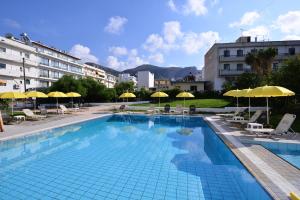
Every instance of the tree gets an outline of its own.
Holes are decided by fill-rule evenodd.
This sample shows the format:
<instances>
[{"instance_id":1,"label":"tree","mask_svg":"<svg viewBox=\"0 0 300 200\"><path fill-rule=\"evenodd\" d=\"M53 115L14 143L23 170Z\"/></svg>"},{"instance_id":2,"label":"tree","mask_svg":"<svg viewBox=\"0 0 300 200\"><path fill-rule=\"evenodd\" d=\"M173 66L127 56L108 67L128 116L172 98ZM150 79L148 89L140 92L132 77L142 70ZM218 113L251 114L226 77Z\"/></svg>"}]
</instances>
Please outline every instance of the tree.
<instances>
[{"instance_id":1,"label":"tree","mask_svg":"<svg viewBox=\"0 0 300 200\"><path fill-rule=\"evenodd\" d=\"M69 75L65 75L57 81L53 83L49 90L52 91L59 91L67 93L68 92L76 92L80 94L81 94L82 97L84 97L87 95L87 91L85 87L83 87L82 83L74 78L74 77Z\"/></svg>"},{"instance_id":2,"label":"tree","mask_svg":"<svg viewBox=\"0 0 300 200\"><path fill-rule=\"evenodd\" d=\"M123 93L128 91L129 92L133 92L134 90L134 83L131 81L127 81L129 82L123 82L115 84L116 95L117 94L119 96Z\"/></svg>"},{"instance_id":3,"label":"tree","mask_svg":"<svg viewBox=\"0 0 300 200\"><path fill-rule=\"evenodd\" d=\"M249 88L253 88L257 87L261 85L261 78L257 75L259 74L251 73L244 73L238 77L234 85L235 85L235 88L244 89Z\"/></svg>"},{"instance_id":4,"label":"tree","mask_svg":"<svg viewBox=\"0 0 300 200\"><path fill-rule=\"evenodd\" d=\"M86 97L85 99L90 102L94 102L103 100L103 96L102 98L101 96L106 88L107 87L103 84L98 82L91 78L84 78L79 80L83 86L87 91Z\"/></svg>"},{"instance_id":5,"label":"tree","mask_svg":"<svg viewBox=\"0 0 300 200\"><path fill-rule=\"evenodd\" d=\"M269 48L265 49L259 49L261 50L251 52L246 55L245 62L252 67L252 70L258 74L258 76L262 77L263 76L268 76L272 71L272 64L276 55L276 49L272 48Z\"/></svg>"},{"instance_id":6,"label":"tree","mask_svg":"<svg viewBox=\"0 0 300 200\"><path fill-rule=\"evenodd\" d=\"M285 87L293 91L297 94L300 94L300 55L298 56L297 56L290 58L284 62L277 72L274 72L273 76L273 80L274 84Z\"/></svg>"}]
</instances>

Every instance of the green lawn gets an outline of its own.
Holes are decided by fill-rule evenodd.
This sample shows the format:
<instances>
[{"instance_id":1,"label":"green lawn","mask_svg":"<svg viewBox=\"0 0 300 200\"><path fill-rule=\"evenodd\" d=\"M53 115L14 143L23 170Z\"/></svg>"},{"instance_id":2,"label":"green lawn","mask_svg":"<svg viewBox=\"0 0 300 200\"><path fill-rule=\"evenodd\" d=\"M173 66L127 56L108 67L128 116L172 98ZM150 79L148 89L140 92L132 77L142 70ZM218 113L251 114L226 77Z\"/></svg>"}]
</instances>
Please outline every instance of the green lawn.
<instances>
[{"instance_id":1,"label":"green lawn","mask_svg":"<svg viewBox=\"0 0 300 200\"><path fill-rule=\"evenodd\" d=\"M227 106L231 103L229 101L222 99L193 99L191 100L185 100L185 105L187 107L191 106L189 105L194 105L198 108L218 108ZM163 102L159 105L161 106L165 106L165 104L170 104L171 107L176 107L176 105L183 105L184 103L184 101L182 100L175 100L177 101L167 102ZM149 106L150 104L152 105L154 104L148 103L144 104L133 104L133 106ZM158 103L156 103L155 106L158 106Z\"/></svg>"}]
</instances>

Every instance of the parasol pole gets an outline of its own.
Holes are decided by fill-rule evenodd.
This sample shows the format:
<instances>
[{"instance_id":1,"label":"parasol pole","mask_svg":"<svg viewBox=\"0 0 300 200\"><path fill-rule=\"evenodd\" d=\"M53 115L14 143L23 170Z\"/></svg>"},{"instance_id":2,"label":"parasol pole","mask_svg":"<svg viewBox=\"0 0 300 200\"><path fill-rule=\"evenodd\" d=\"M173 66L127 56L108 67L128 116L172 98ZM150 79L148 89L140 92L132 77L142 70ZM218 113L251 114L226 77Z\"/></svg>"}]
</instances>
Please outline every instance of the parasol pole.
<instances>
[{"instance_id":1,"label":"parasol pole","mask_svg":"<svg viewBox=\"0 0 300 200\"><path fill-rule=\"evenodd\" d=\"M266 97L267 107L267 124L269 124L269 108L268 97Z\"/></svg>"},{"instance_id":2,"label":"parasol pole","mask_svg":"<svg viewBox=\"0 0 300 200\"><path fill-rule=\"evenodd\" d=\"M249 114L249 120L250 118L250 114L251 116L250 111L250 96L248 102L249 100L249 106L248 110Z\"/></svg>"}]
</instances>

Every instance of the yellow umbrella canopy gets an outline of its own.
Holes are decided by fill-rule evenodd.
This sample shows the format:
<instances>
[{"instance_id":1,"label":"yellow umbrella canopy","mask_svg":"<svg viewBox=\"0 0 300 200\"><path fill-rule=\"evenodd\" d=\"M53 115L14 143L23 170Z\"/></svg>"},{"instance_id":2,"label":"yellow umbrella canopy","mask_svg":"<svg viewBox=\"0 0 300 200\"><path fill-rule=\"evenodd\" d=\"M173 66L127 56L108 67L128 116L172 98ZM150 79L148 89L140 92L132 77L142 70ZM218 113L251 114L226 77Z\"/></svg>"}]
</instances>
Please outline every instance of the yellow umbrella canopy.
<instances>
[{"instance_id":1,"label":"yellow umbrella canopy","mask_svg":"<svg viewBox=\"0 0 300 200\"><path fill-rule=\"evenodd\" d=\"M68 92L70 93L66 93L67 97L81 97L81 94L74 92Z\"/></svg>"},{"instance_id":2,"label":"yellow umbrella canopy","mask_svg":"<svg viewBox=\"0 0 300 200\"><path fill-rule=\"evenodd\" d=\"M48 97L45 93L37 91L28 91L30 92L26 92L25 95L28 97L45 98L49 98Z\"/></svg>"},{"instance_id":3,"label":"yellow umbrella canopy","mask_svg":"<svg viewBox=\"0 0 300 200\"><path fill-rule=\"evenodd\" d=\"M265 86L254 88L250 93L249 91L249 96L252 97L264 97L266 98L267 106L267 124L269 124L269 107L268 98L271 97L275 97L292 96L296 94L292 91L286 88L279 86L269 86L267 85Z\"/></svg>"},{"instance_id":4,"label":"yellow umbrella canopy","mask_svg":"<svg viewBox=\"0 0 300 200\"><path fill-rule=\"evenodd\" d=\"M237 99L237 104L236 104L238 108L238 98L241 97L241 90L237 89L236 90L232 90L228 91L227 92L223 94L223 96L227 96L236 97Z\"/></svg>"},{"instance_id":5,"label":"yellow umbrella canopy","mask_svg":"<svg viewBox=\"0 0 300 200\"><path fill-rule=\"evenodd\" d=\"M168 97L168 94L167 94L163 92L156 92L152 94L151 97L156 98Z\"/></svg>"},{"instance_id":6,"label":"yellow umbrella canopy","mask_svg":"<svg viewBox=\"0 0 300 200\"><path fill-rule=\"evenodd\" d=\"M178 98L194 98L194 95L188 92L182 92L177 95L175 96Z\"/></svg>"},{"instance_id":7,"label":"yellow umbrella canopy","mask_svg":"<svg viewBox=\"0 0 300 200\"><path fill-rule=\"evenodd\" d=\"M1 92L0 98L5 99L12 99L12 115L13 113L13 107L14 109L13 103L14 99L23 99L28 97L24 94L20 92L3 92L2 94Z\"/></svg>"},{"instance_id":8,"label":"yellow umbrella canopy","mask_svg":"<svg viewBox=\"0 0 300 200\"><path fill-rule=\"evenodd\" d=\"M57 114L58 112L58 98L61 98L68 97L65 93L57 91L53 91L55 92L51 92L47 94L49 96L47 97L52 97L56 98Z\"/></svg>"},{"instance_id":9,"label":"yellow umbrella canopy","mask_svg":"<svg viewBox=\"0 0 300 200\"><path fill-rule=\"evenodd\" d=\"M163 98L168 97L168 94L167 94L163 92L159 92L161 91L157 92L156 92L151 95L152 98L159 98L159 108L160 106L160 98Z\"/></svg>"},{"instance_id":10,"label":"yellow umbrella canopy","mask_svg":"<svg viewBox=\"0 0 300 200\"><path fill-rule=\"evenodd\" d=\"M121 98L135 98L136 97L135 94L128 92L126 92L122 94L118 97Z\"/></svg>"},{"instance_id":11,"label":"yellow umbrella canopy","mask_svg":"<svg viewBox=\"0 0 300 200\"><path fill-rule=\"evenodd\" d=\"M184 108L185 106L185 98L194 98L194 95L188 92L182 92L177 95L175 96L178 98L184 98Z\"/></svg>"}]
</instances>

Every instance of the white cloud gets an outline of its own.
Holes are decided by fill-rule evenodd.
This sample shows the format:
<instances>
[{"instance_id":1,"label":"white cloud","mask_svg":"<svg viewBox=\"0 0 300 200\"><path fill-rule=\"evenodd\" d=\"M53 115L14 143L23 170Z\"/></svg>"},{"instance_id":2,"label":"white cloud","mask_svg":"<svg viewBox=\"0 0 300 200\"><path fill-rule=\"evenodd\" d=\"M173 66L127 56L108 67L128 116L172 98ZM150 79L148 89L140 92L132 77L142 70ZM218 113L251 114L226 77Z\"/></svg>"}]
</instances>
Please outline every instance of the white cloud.
<instances>
[{"instance_id":1,"label":"white cloud","mask_svg":"<svg viewBox=\"0 0 300 200\"><path fill-rule=\"evenodd\" d=\"M114 16L109 19L109 24L108 22L107 26L103 29L107 32L114 34L120 34L122 32L124 25L128 22L127 18L118 16Z\"/></svg>"},{"instance_id":2,"label":"white cloud","mask_svg":"<svg viewBox=\"0 0 300 200\"><path fill-rule=\"evenodd\" d=\"M156 34L151 34L151 36L150 34L143 45L143 47L146 51L147 50L151 52L154 52L159 49L162 49L164 46L164 41L162 37L160 35Z\"/></svg>"},{"instance_id":3,"label":"white cloud","mask_svg":"<svg viewBox=\"0 0 300 200\"><path fill-rule=\"evenodd\" d=\"M296 11L290 11L285 14L281 15L280 14L275 22L275 28L279 28L283 33L296 35L300 35L300 10Z\"/></svg>"},{"instance_id":4,"label":"white cloud","mask_svg":"<svg viewBox=\"0 0 300 200\"><path fill-rule=\"evenodd\" d=\"M183 5L179 7L175 4L173 0L169 0L168 4L167 4L170 9L175 12L178 12L187 15L193 14L197 16L204 15L206 14L208 10L207 9L205 5L205 0L186 0L186 1Z\"/></svg>"},{"instance_id":5,"label":"white cloud","mask_svg":"<svg viewBox=\"0 0 300 200\"><path fill-rule=\"evenodd\" d=\"M258 37L267 38L269 37L270 32L268 28L268 27L262 25L260 26L259 26L243 31L243 35L248 36Z\"/></svg>"},{"instance_id":6,"label":"white cloud","mask_svg":"<svg viewBox=\"0 0 300 200\"><path fill-rule=\"evenodd\" d=\"M170 9L175 12L177 12L177 8L173 0L169 0L167 4Z\"/></svg>"},{"instance_id":7,"label":"white cloud","mask_svg":"<svg viewBox=\"0 0 300 200\"><path fill-rule=\"evenodd\" d=\"M193 14L197 16L204 15L207 13L207 9L204 4L205 4L205 0L187 0L186 4L183 6L184 10L184 14Z\"/></svg>"},{"instance_id":8,"label":"white cloud","mask_svg":"<svg viewBox=\"0 0 300 200\"><path fill-rule=\"evenodd\" d=\"M71 48L70 53L71 54L76 57L80 58L83 62L91 62L98 63L99 59L95 56L91 54L91 52L89 48L80 44L77 44L75 45Z\"/></svg>"},{"instance_id":9,"label":"white cloud","mask_svg":"<svg viewBox=\"0 0 300 200\"><path fill-rule=\"evenodd\" d=\"M213 7L217 5L218 3L219 5L219 0L211 0L211 6Z\"/></svg>"},{"instance_id":10,"label":"white cloud","mask_svg":"<svg viewBox=\"0 0 300 200\"><path fill-rule=\"evenodd\" d=\"M182 36L181 27L180 22L176 21L169 21L164 23L164 31L163 29L164 39L169 43L174 43L177 38Z\"/></svg>"},{"instance_id":11,"label":"white cloud","mask_svg":"<svg viewBox=\"0 0 300 200\"><path fill-rule=\"evenodd\" d=\"M217 12L220 16L221 15L223 14L223 8L221 6L220 8L218 8Z\"/></svg>"},{"instance_id":12,"label":"white cloud","mask_svg":"<svg viewBox=\"0 0 300 200\"><path fill-rule=\"evenodd\" d=\"M4 25L12 28L19 29L21 28L21 25L16 21L12 19L7 19L9 18L5 19L2 20Z\"/></svg>"},{"instance_id":13,"label":"white cloud","mask_svg":"<svg viewBox=\"0 0 300 200\"><path fill-rule=\"evenodd\" d=\"M126 69L131 68L144 64L148 63L149 62L141 58L138 54L138 53L137 49L132 49L128 51L127 52L127 56L125 59L121 60L117 57L115 56L108 56L106 62L107 62L107 66L117 70L122 71Z\"/></svg>"},{"instance_id":14,"label":"white cloud","mask_svg":"<svg viewBox=\"0 0 300 200\"><path fill-rule=\"evenodd\" d=\"M200 50L204 48L206 49L211 46L215 42L220 40L219 34L217 32L209 31L207 32L200 33L190 32L185 34L183 39L182 46L183 51L187 54L192 54L199 53Z\"/></svg>"},{"instance_id":15,"label":"white cloud","mask_svg":"<svg viewBox=\"0 0 300 200\"><path fill-rule=\"evenodd\" d=\"M152 54L149 56L149 60L156 63L160 64L164 63L164 55L161 53L155 53L157 54Z\"/></svg>"},{"instance_id":16,"label":"white cloud","mask_svg":"<svg viewBox=\"0 0 300 200\"><path fill-rule=\"evenodd\" d=\"M285 37L281 39L283 40L300 40L300 35L287 35L285 36L283 36Z\"/></svg>"},{"instance_id":17,"label":"white cloud","mask_svg":"<svg viewBox=\"0 0 300 200\"><path fill-rule=\"evenodd\" d=\"M253 25L255 21L256 21L260 18L260 14L259 13L255 11L250 11L252 12L248 12L244 13L244 14L239 21L234 22L229 24L230 27L237 27L242 26Z\"/></svg>"},{"instance_id":18,"label":"white cloud","mask_svg":"<svg viewBox=\"0 0 300 200\"><path fill-rule=\"evenodd\" d=\"M127 55L128 51L127 53L127 49L126 47L116 46L111 46L113 47L109 47L109 52L111 53L115 56L122 56Z\"/></svg>"}]
</instances>

